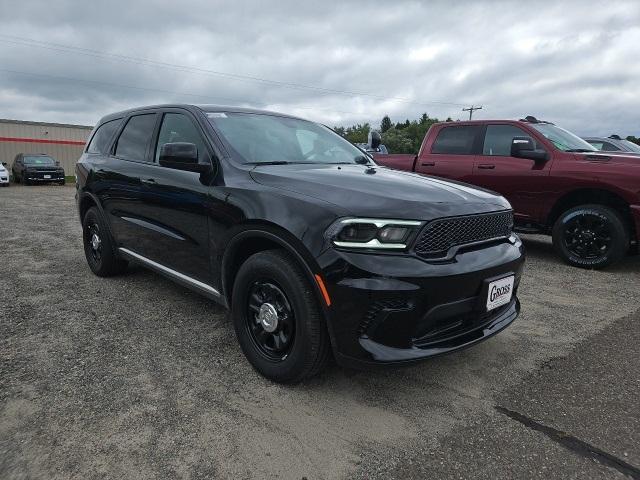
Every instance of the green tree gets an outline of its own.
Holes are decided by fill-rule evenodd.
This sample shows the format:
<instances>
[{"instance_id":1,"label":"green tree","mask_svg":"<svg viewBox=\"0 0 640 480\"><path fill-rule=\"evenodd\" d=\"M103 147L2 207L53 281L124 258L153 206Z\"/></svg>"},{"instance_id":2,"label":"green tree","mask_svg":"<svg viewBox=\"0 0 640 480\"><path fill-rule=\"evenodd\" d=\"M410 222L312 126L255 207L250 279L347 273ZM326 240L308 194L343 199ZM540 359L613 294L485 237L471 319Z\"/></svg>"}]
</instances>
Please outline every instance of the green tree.
<instances>
[{"instance_id":1,"label":"green tree","mask_svg":"<svg viewBox=\"0 0 640 480\"><path fill-rule=\"evenodd\" d=\"M381 123L381 132L383 133L392 128L392 123L389 116L385 115L382 120Z\"/></svg>"},{"instance_id":2,"label":"green tree","mask_svg":"<svg viewBox=\"0 0 640 480\"><path fill-rule=\"evenodd\" d=\"M370 126L369 122L364 124L359 124L346 128L345 135L344 135L346 139L353 143L366 143L368 139L368 134L370 130Z\"/></svg>"},{"instance_id":3,"label":"green tree","mask_svg":"<svg viewBox=\"0 0 640 480\"><path fill-rule=\"evenodd\" d=\"M382 134L382 143L386 146L390 153L415 153L412 139L407 134L403 129L399 130L394 127L392 127Z\"/></svg>"}]
</instances>

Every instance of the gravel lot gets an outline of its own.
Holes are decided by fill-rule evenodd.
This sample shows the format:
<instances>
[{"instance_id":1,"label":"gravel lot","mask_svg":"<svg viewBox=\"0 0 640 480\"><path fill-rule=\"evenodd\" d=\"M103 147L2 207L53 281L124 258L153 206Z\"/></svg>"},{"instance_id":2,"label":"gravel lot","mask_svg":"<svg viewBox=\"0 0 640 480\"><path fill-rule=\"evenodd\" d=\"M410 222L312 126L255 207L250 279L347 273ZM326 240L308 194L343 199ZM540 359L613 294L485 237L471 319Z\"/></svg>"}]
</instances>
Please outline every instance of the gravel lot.
<instances>
[{"instance_id":1,"label":"gravel lot","mask_svg":"<svg viewBox=\"0 0 640 480\"><path fill-rule=\"evenodd\" d=\"M12 187L0 191L0 479L188 478L550 478L640 478L640 360L637 352L640 341L640 257L629 257L624 264L605 271L583 271L560 264L545 237L525 237L529 258L521 290L522 314L515 324L498 336L471 349L408 368L363 372L332 367L319 378L295 387L276 386L256 374L242 356L226 313L214 304L153 273L134 267L121 277L101 279L92 275L85 263L72 186Z\"/></svg>"}]
</instances>

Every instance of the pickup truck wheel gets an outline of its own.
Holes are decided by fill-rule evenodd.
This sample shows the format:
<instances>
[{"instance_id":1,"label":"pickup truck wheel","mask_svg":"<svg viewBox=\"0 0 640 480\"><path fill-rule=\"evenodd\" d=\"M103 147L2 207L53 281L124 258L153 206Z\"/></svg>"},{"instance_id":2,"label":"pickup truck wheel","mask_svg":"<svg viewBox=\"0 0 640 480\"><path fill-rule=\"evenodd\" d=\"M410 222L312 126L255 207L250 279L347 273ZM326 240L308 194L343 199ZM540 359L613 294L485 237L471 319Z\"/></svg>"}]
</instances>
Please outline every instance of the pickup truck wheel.
<instances>
[{"instance_id":1,"label":"pickup truck wheel","mask_svg":"<svg viewBox=\"0 0 640 480\"><path fill-rule=\"evenodd\" d=\"M322 312L312 286L299 265L282 250L271 250L253 254L240 268L233 286L232 313L234 326L239 343L247 359L258 372L271 380L282 383L297 383L320 372L329 360L330 346Z\"/></svg>"},{"instance_id":2,"label":"pickup truck wheel","mask_svg":"<svg viewBox=\"0 0 640 480\"><path fill-rule=\"evenodd\" d=\"M86 213L83 220L83 241L85 254L89 267L96 276L105 277L116 275L123 272L127 266L127 262L118 257L115 250L115 245L111 237L105 222L99 210L95 207L90 207Z\"/></svg>"},{"instance_id":3,"label":"pickup truck wheel","mask_svg":"<svg viewBox=\"0 0 640 480\"><path fill-rule=\"evenodd\" d=\"M611 208L602 205L590 204L575 207L563 212L555 223L552 233L554 247L563 259L571 265L582 268L595 269L603 268L621 260L629 249L629 235L620 214Z\"/></svg>"}]
</instances>

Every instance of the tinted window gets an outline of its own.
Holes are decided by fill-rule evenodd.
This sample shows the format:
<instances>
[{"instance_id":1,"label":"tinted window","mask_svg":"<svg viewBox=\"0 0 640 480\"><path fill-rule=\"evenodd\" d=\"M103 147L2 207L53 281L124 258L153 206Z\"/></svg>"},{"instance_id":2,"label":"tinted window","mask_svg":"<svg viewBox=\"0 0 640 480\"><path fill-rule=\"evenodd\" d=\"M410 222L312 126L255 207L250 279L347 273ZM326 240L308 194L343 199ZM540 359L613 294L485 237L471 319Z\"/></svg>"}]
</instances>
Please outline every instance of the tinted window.
<instances>
[{"instance_id":1,"label":"tinted window","mask_svg":"<svg viewBox=\"0 0 640 480\"><path fill-rule=\"evenodd\" d=\"M161 148L164 144L169 143L183 142L196 144L200 163L208 162L208 154L207 149L197 128L187 116L182 114L168 113L164 116L158 139L155 155L156 162L158 161Z\"/></svg>"},{"instance_id":2,"label":"tinted window","mask_svg":"<svg viewBox=\"0 0 640 480\"><path fill-rule=\"evenodd\" d=\"M511 156L511 147L513 138L519 136L525 136L531 138L526 132L519 128L511 125L488 125L486 130L483 148L483 155L502 156Z\"/></svg>"},{"instance_id":3,"label":"tinted window","mask_svg":"<svg viewBox=\"0 0 640 480\"><path fill-rule=\"evenodd\" d=\"M602 146L601 146L600 150L607 151L619 151L622 150L613 144L608 142L602 142Z\"/></svg>"},{"instance_id":4,"label":"tinted window","mask_svg":"<svg viewBox=\"0 0 640 480\"><path fill-rule=\"evenodd\" d=\"M355 163L364 154L360 150L328 128L305 120L275 115L257 114L250 113L210 112L208 116L210 120L241 159L246 163L281 162L327 164Z\"/></svg>"},{"instance_id":5,"label":"tinted window","mask_svg":"<svg viewBox=\"0 0 640 480\"><path fill-rule=\"evenodd\" d=\"M23 161L25 165L55 165L55 160L50 157L46 156L24 156Z\"/></svg>"},{"instance_id":6,"label":"tinted window","mask_svg":"<svg viewBox=\"0 0 640 480\"><path fill-rule=\"evenodd\" d=\"M146 160L146 151L152 136L156 118L156 114L145 114L131 117L124 129L118 140L115 152L117 156L133 160L138 160L142 161Z\"/></svg>"},{"instance_id":7,"label":"tinted window","mask_svg":"<svg viewBox=\"0 0 640 480\"><path fill-rule=\"evenodd\" d=\"M115 132L121 121L121 118L104 123L98 128L93 136L87 149L87 153L93 153L106 154L109 146L109 142Z\"/></svg>"},{"instance_id":8,"label":"tinted window","mask_svg":"<svg viewBox=\"0 0 640 480\"><path fill-rule=\"evenodd\" d=\"M473 154L473 147L476 136L480 129L480 126L454 126L442 128L439 133L432 147L432 153L441 154Z\"/></svg>"},{"instance_id":9,"label":"tinted window","mask_svg":"<svg viewBox=\"0 0 640 480\"><path fill-rule=\"evenodd\" d=\"M628 151L632 151L635 152L640 153L640 145L639 145L628 140L621 140L622 144L626 146L628 149Z\"/></svg>"}]
</instances>

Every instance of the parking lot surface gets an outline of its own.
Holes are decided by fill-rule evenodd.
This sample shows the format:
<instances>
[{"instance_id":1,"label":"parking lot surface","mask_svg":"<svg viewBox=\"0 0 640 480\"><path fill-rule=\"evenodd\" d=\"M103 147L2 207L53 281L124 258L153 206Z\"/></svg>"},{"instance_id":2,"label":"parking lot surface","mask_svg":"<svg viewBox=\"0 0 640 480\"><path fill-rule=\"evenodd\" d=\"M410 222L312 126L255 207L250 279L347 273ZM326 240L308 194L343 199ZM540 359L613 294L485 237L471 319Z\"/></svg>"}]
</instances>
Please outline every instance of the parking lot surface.
<instances>
[{"instance_id":1,"label":"parking lot surface","mask_svg":"<svg viewBox=\"0 0 640 480\"><path fill-rule=\"evenodd\" d=\"M293 387L274 384L256 374L240 352L227 313L213 303L142 268L132 266L124 276L102 279L91 275L84 258L72 186L9 187L0 192L0 479L186 478L367 478L640 478L640 357L637 352L640 341L640 257L629 257L624 263L605 271L584 271L560 264L547 238L525 236L528 258L521 289L522 314L512 326L499 335L468 350L409 367L365 372L331 367L322 376Z\"/></svg>"}]
</instances>

